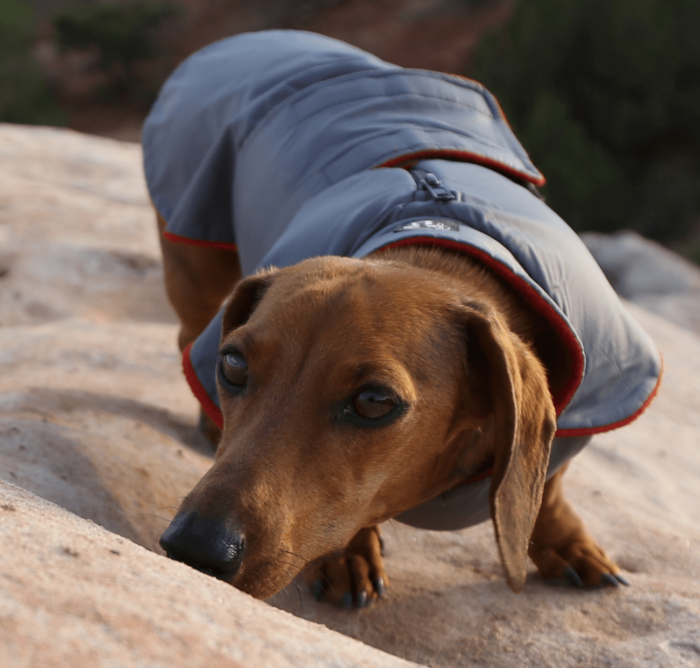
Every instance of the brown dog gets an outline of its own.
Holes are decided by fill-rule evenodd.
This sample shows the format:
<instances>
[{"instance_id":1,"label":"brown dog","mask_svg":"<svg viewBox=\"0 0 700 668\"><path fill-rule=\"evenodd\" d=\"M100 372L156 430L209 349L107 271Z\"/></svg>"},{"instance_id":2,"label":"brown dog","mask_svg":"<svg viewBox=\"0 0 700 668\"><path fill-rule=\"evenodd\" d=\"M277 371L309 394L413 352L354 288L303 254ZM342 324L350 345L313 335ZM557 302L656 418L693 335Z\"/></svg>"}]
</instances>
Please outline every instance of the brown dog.
<instances>
[{"instance_id":1,"label":"brown dog","mask_svg":"<svg viewBox=\"0 0 700 668\"><path fill-rule=\"evenodd\" d=\"M305 567L307 582L333 600L361 607L383 592L388 582L381 554L380 523L492 469L493 479L488 497L506 579L514 592L523 588L528 553L544 579L592 586L626 584L618 568L597 544L563 496L561 481L565 466L546 482L547 466L556 423L547 375L555 387L561 375L548 358L552 345L548 324L505 282L472 258L445 249L413 247L385 250L363 260L323 256L286 269L265 271L241 281L235 252L174 243L163 236L165 222L159 217L167 292L182 322L179 343L182 350L203 330L233 286L237 285L225 309L218 384L225 424L212 469L187 497L161 542L169 555L217 576L258 598L268 597L284 587Z\"/></svg>"},{"instance_id":2,"label":"brown dog","mask_svg":"<svg viewBox=\"0 0 700 668\"><path fill-rule=\"evenodd\" d=\"M168 554L259 597L268 597L289 583L303 568L316 594L362 608L387 586L378 524L391 517L415 526L449 530L492 519L507 580L516 592L524 585L528 553L545 579L591 586L624 584L618 568L599 548L562 496L561 480L567 462L593 434L625 425L644 410L657 388L661 362L652 341L630 317L579 238L532 190L545 181L513 134L497 102L480 84L455 76L396 67L339 41L306 32L265 31L224 39L191 56L167 81L142 130L145 174L159 220L168 294L182 322L179 340L187 379L208 415L202 419L213 441L222 427L215 464L185 500L160 542Z\"/></svg>"}]
</instances>

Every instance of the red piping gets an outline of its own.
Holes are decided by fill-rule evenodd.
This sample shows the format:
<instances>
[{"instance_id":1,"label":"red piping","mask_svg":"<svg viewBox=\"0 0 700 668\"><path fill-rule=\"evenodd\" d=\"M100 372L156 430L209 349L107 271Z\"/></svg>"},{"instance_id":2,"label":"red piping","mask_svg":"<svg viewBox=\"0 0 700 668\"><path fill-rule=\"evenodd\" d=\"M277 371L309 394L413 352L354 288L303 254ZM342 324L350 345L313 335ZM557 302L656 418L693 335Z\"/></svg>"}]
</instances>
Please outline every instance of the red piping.
<instances>
[{"instance_id":1,"label":"red piping","mask_svg":"<svg viewBox=\"0 0 700 668\"><path fill-rule=\"evenodd\" d=\"M210 397L197 376L190 357L190 351L193 344L189 344L182 353L182 359L183 371L187 381L193 393L205 411L208 415L220 429L223 429L223 416L219 408Z\"/></svg>"},{"instance_id":2,"label":"red piping","mask_svg":"<svg viewBox=\"0 0 700 668\"><path fill-rule=\"evenodd\" d=\"M489 468L489 469L480 474L478 474L459 484L455 487L459 487L469 485L487 478L493 475L493 468Z\"/></svg>"},{"instance_id":3,"label":"red piping","mask_svg":"<svg viewBox=\"0 0 700 668\"><path fill-rule=\"evenodd\" d=\"M664 371L663 358L662 356L662 365L659 377L653 391L639 409L635 413L624 419L614 423L597 427L574 429L560 429L555 432L555 437L571 437L591 435L608 432L625 426L636 420L641 414L645 412L657 395L660 388Z\"/></svg>"},{"instance_id":4,"label":"red piping","mask_svg":"<svg viewBox=\"0 0 700 668\"><path fill-rule=\"evenodd\" d=\"M398 166L407 162L431 159L445 159L458 160L478 164L506 174L532 183L537 186L545 185L546 180L543 176L537 177L503 164L497 160L466 151L450 149L430 149L406 154L389 160L377 166L377 168L385 168Z\"/></svg>"},{"instance_id":5,"label":"red piping","mask_svg":"<svg viewBox=\"0 0 700 668\"><path fill-rule=\"evenodd\" d=\"M166 230L163 233L163 237L171 242L197 246L211 248L233 251L237 251L237 245L234 243L209 241L190 238L175 234Z\"/></svg>"}]
</instances>

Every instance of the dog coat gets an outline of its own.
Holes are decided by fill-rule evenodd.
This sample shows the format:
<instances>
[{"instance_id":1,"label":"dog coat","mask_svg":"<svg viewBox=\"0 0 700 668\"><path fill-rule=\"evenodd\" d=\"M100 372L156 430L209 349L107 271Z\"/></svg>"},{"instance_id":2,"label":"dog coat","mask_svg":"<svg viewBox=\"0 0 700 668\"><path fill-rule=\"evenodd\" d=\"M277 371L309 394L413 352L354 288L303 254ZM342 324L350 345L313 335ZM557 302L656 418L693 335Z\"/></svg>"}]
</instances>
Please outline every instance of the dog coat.
<instances>
[{"instance_id":1,"label":"dog coat","mask_svg":"<svg viewBox=\"0 0 700 668\"><path fill-rule=\"evenodd\" d=\"M550 474L585 444L591 435L629 424L648 406L658 387L662 360L653 342L626 310L579 238L530 188L545 181L511 131L494 97L482 85L462 77L397 67L336 40L306 32L272 31L239 35L211 45L187 59L165 84L143 128L144 167L151 198L167 224L165 236L173 241L237 250L244 276L270 265L284 267L318 255L364 257L383 248L424 243L458 250L482 261L510 284L551 324L562 344L570 377L553 397L558 418ZM221 312L182 356L186 377L205 410L217 424L222 425L215 380L221 327ZM488 479L464 486L453 519L433 521L432 510L421 520L419 508L411 523L430 528L462 528L488 517ZM466 490L485 489L486 507L478 494L466 503ZM434 501L447 517L450 493Z\"/></svg>"}]
</instances>

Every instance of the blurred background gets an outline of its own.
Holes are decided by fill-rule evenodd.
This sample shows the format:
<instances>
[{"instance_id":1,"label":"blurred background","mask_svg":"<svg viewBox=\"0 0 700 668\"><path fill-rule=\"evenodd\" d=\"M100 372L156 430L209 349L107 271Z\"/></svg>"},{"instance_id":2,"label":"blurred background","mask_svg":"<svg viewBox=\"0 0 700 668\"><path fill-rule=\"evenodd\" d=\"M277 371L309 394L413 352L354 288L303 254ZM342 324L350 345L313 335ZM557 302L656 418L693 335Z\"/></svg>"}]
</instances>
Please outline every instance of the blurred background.
<instances>
[{"instance_id":1,"label":"blurred background","mask_svg":"<svg viewBox=\"0 0 700 668\"><path fill-rule=\"evenodd\" d=\"M700 2L693 0L209 0L150 1L0 0L0 122L55 125L123 140L138 141L141 124L164 79L186 56L212 41L241 32L271 28L307 29L339 38L397 64L461 74L481 81L497 96L515 132L549 182L542 190L547 202L579 232L632 229L700 263L700 43Z\"/></svg>"}]
</instances>

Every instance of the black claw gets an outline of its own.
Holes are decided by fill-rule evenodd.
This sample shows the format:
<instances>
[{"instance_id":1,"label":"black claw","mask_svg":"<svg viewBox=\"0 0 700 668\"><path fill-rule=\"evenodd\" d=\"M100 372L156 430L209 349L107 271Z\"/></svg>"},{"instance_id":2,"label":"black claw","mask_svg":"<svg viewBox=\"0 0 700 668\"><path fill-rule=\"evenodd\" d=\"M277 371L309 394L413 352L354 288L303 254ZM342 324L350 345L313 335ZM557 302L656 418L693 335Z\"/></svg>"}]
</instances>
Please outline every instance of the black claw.
<instances>
[{"instance_id":1,"label":"black claw","mask_svg":"<svg viewBox=\"0 0 700 668\"><path fill-rule=\"evenodd\" d=\"M311 587L311 591L313 596L316 601L320 601L323 596L324 592L323 583L321 579L315 581Z\"/></svg>"},{"instance_id":2,"label":"black claw","mask_svg":"<svg viewBox=\"0 0 700 668\"><path fill-rule=\"evenodd\" d=\"M373 585L376 592L379 597L382 598L384 597L386 589L384 581L382 577L379 577L373 580Z\"/></svg>"},{"instance_id":3,"label":"black claw","mask_svg":"<svg viewBox=\"0 0 700 668\"><path fill-rule=\"evenodd\" d=\"M575 587L579 588L583 587L583 582L580 577L572 567L568 566L564 572L564 580L566 584Z\"/></svg>"},{"instance_id":4,"label":"black claw","mask_svg":"<svg viewBox=\"0 0 700 668\"><path fill-rule=\"evenodd\" d=\"M618 573L614 575L614 578L620 583L625 586L631 586L631 583L624 576L619 573Z\"/></svg>"},{"instance_id":5,"label":"black claw","mask_svg":"<svg viewBox=\"0 0 700 668\"><path fill-rule=\"evenodd\" d=\"M608 573L603 573L601 578L602 586L618 587L621 585L616 578L612 575Z\"/></svg>"},{"instance_id":6,"label":"black claw","mask_svg":"<svg viewBox=\"0 0 700 668\"><path fill-rule=\"evenodd\" d=\"M368 601L368 597L367 592L364 590L358 594L357 599L357 607L358 609L362 609L366 607Z\"/></svg>"},{"instance_id":7,"label":"black claw","mask_svg":"<svg viewBox=\"0 0 700 668\"><path fill-rule=\"evenodd\" d=\"M351 592L346 592L342 597L341 601L341 605L344 609L348 610L352 609L353 605L353 597Z\"/></svg>"}]
</instances>

